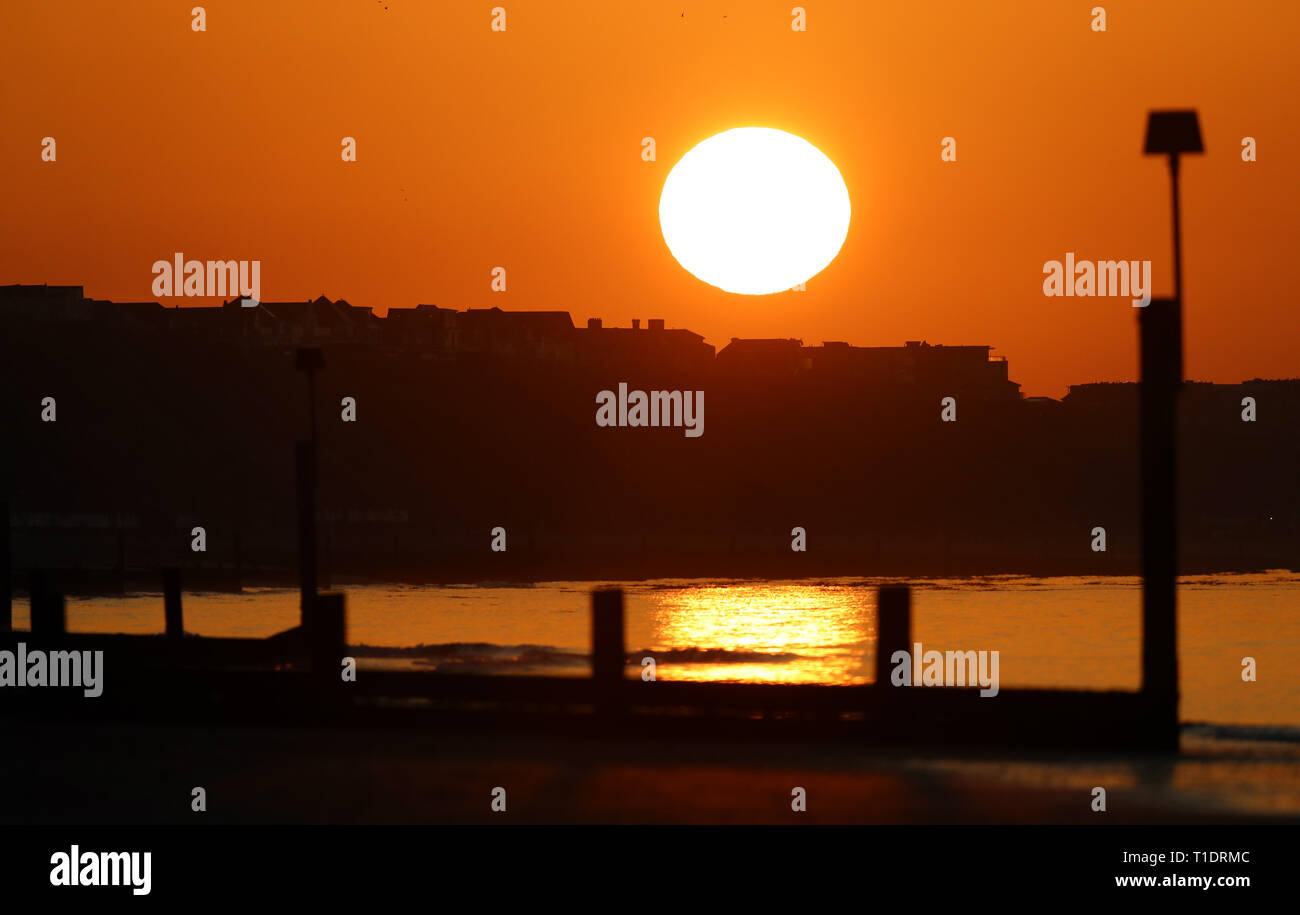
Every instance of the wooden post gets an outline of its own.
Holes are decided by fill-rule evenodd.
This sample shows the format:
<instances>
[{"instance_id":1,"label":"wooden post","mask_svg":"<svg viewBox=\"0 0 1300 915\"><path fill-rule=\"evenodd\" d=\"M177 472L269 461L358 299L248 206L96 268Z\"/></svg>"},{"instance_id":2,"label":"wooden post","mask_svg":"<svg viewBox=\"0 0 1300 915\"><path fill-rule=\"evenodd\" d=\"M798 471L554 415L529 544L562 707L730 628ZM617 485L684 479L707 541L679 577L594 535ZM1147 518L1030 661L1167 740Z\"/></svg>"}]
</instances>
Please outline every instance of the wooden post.
<instances>
[{"instance_id":1,"label":"wooden post","mask_svg":"<svg viewBox=\"0 0 1300 915\"><path fill-rule=\"evenodd\" d=\"M910 586L883 586L878 590L877 607L877 637L875 667L875 686L883 688L891 685L890 676L893 668L892 655L899 650L911 653Z\"/></svg>"},{"instance_id":2,"label":"wooden post","mask_svg":"<svg viewBox=\"0 0 1300 915\"><path fill-rule=\"evenodd\" d=\"M602 684L616 683L623 680L626 657L624 642L624 611L622 590L616 589L597 589L592 592L592 676L595 681Z\"/></svg>"},{"instance_id":3,"label":"wooden post","mask_svg":"<svg viewBox=\"0 0 1300 915\"><path fill-rule=\"evenodd\" d=\"M300 622L304 631L310 631L312 623L312 608L317 592L317 558L315 512L315 441L297 441L295 451L298 551L300 582Z\"/></svg>"},{"instance_id":4,"label":"wooden post","mask_svg":"<svg viewBox=\"0 0 1300 915\"><path fill-rule=\"evenodd\" d=\"M237 529L234 534L234 578L235 576L234 589L238 592L242 592L242 535Z\"/></svg>"},{"instance_id":5,"label":"wooden post","mask_svg":"<svg viewBox=\"0 0 1300 915\"><path fill-rule=\"evenodd\" d=\"M1178 555L1177 536L1177 400L1182 382L1182 345L1180 303L1176 300L1154 300L1139 312L1141 374L1140 391L1141 522L1143 598L1142 691L1157 704L1158 726L1164 730L1166 740L1176 747L1178 736L1178 665L1176 624Z\"/></svg>"},{"instance_id":6,"label":"wooden post","mask_svg":"<svg viewBox=\"0 0 1300 915\"><path fill-rule=\"evenodd\" d=\"M9 503L0 503L0 603L0 633L12 632L12 592L10 514Z\"/></svg>"},{"instance_id":7,"label":"wooden post","mask_svg":"<svg viewBox=\"0 0 1300 915\"><path fill-rule=\"evenodd\" d=\"M345 595L341 592L322 592L317 595L312 607L312 623L309 631L311 664L313 676L319 683L340 682L341 662L346 652L346 620Z\"/></svg>"},{"instance_id":8,"label":"wooden post","mask_svg":"<svg viewBox=\"0 0 1300 915\"><path fill-rule=\"evenodd\" d=\"M183 635L183 626L182 603L180 569L175 567L164 568L164 594L165 628L167 639L180 639Z\"/></svg>"},{"instance_id":9,"label":"wooden post","mask_svg":"<svg viewBox=\"0 0 1300 915\"><path fill-rule=\"evenodd\" d=\"M115 564L116 580L115 585L118 592L124 594L126 590L125 532L120 520L116 535L116 549Z\"/></svg>"},{"instance_id":10,"label":"wooden post","mask_svg":"<svg viewBox=\"0 0 1300 915\"><path fill-rule=\"evenodd\" d=\"M327 589L331 587L332 575L332 524L327 523L322 526L321 534L323 541L320 553L320 559L318 572L319 578L319 586Z\"/></svg>"},{"instance_id":11,"label":"wooden post","mask_svg":"<svg viewBox=\"0 0 1300 915\"><path fill-rule=\"evenodd\" d=\"M33 570L29 582L31 614L30 628L33 635L45 635L56 636L65 633L65 605L63 596L51 587L44 572L40 570Z\"/></svg>"}]
</instances>

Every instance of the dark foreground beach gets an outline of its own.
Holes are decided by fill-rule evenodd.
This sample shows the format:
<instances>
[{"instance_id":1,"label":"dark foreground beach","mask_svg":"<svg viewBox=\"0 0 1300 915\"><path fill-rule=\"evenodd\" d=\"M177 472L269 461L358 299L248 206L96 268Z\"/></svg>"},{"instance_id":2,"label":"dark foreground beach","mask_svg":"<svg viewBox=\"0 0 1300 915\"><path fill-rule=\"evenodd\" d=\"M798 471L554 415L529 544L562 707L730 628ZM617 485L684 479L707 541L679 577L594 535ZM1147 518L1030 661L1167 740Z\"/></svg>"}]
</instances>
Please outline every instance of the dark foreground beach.
<instances>
[{"instance_id":1,"label":"dark foreground beach","mask_svg":"<svg viewBox=\"0 0 1300 915\"><path fill-rule=\"evenodd\" d=\"M628 737L614 739L545 735L427 734L382 730L315 730L265 727L182 727L104 722L79 726L11 721L0 763L0 822L7 824L305 823L336 824L551 823L892 824L1205 824L1300 823L1300 747L1291 742L1226 740L1203 729L1185 728L1180 754L1026 755L885 751L828 745L700 740L674 742ZM191 811L192 789L206 790L207 812ZM792 790L805 788L807 812L791 810ZM1093 787L1106 788L1106 812L1093 812ZM506 789L506 811L492 811L493 788Z\"/></svg>"}]
</instances>

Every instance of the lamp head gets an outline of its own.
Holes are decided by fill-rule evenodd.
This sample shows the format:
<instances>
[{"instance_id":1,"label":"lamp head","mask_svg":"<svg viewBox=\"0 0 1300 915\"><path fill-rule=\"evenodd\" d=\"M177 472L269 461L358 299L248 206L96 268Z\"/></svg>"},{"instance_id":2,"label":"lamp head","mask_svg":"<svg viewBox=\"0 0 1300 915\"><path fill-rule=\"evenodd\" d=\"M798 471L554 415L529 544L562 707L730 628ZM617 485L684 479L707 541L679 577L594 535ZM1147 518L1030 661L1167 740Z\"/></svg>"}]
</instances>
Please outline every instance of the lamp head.
<instances>
[{"instance_id":1,"label":"lamp head","mask_svg":"<svg viewBox=\"0 0 1300 915\"><path fill-rule=\"evenodd\" d=\"M1197 114L1195 110L1149 112L1144 154L1164 154L1175 155L1191 153L1204 153Z\"/></svg>"}]
</instances>

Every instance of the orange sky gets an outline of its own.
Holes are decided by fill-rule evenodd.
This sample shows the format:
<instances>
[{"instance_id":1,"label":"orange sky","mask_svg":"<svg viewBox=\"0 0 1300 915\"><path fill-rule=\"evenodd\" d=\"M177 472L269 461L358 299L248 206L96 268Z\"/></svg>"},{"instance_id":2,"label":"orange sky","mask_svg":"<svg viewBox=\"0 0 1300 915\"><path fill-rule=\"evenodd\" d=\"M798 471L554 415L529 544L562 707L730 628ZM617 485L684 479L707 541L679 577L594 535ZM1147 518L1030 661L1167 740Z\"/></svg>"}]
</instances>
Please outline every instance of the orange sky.
<instances>
[{"instance_id":1,"label":"orange sky","mask_svg":"<svg viewBox=\"0 0 1300 915\"><path fill-rule=\"evenodd\" d=\"M1148 108L1198 107L1208 154L1186 161L1183 186L1188 377L1220 381L1300 375L1294 289L1299 185L1300 2L1106 2L1107 32L1091 31L1091 2L807 2L808 32L790 30L791 2L361 1L206 2L207 32L190 31L191 2L7 0L0 6L0 182L0 282L83 284L93 297L151 300L151 263L180 251L193 258L261 259L263 300L333 296L376 308L430 302L452 307L557 308L619 324L653 316L695 330L720 347L732 336L785 336L891 346L908 339L996 345L1027 394L1062 395L1070 382L1131 379L1136 371L1136 314L1127 299L1044 297L1042 263L1074 251L1080 259L1152 259L1156 295L1171 290L1168 185L1164 160L1139 155ZM852 195L853 221L841 255L801 293L738 297L705 285L676 264L658 232L657 201L667 171L692 145L724 128L774 126L805 137L837 162ZM340 161L341 137L357 138L358 163ZM958 162L940 162L940 139L957 138ZM1241 137L1256 137L1259 161L1241 162ZM508 268L508 292L490 291L490 270ZM41 137L56 137L58 162L40 161ZM490 31L491 7L506 6L507 32ZM641 162L641 137L656 137L658 162Z\"/></svg>"}]
</instances>

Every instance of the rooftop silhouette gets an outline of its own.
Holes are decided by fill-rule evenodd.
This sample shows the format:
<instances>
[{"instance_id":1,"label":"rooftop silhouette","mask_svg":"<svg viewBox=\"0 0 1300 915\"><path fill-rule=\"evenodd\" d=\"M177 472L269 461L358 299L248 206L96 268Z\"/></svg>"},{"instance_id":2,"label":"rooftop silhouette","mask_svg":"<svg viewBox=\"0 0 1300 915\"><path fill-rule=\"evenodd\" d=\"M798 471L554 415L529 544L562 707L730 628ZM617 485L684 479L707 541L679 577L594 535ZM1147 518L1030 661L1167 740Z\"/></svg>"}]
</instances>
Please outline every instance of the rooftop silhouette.
<instances>
[{"instance_id":1,"label":"rooftop silhouette","mask_svg":"<svg viewBox=\"0 0 1300 915\"><path fill-rule=\"evenodd\" d=\"M273 509L294 487L285 443L307 436L309 422L294 353L302 346L321 347L326 363L317 376L322 565L328 571L405 580L714 574L1135 573L1138 553L1137 384L1081 382L1061 400L1024 397L994 347L909 341L891 347L781 339L734 339L717 351L698 334L654 320L610 328L597 318L576 326L569 313L394 306L384 318L342 299L176 308L87 298L81 286L0 286L1 349L13 380L0 397L0 418L14 433L0 457L4 496L12 503L17 561L114 573L190 563L177 532L203 522L224 571L187 569L219 583L238 566L246 580L292 581L294 531ZM1300 454L1300 380L1252 380L1233 385L1186 383L1182 397L1183 457L1183 554L1188 570L1280 568L1300 553L1300 496L1290 481ZM597 394L625 383L630 391L704 391L704 433L687 439L680 428L602 427L596 423ZM510 530L510 550L499 556L484 551L484 536L498 524ZM1088 533L1097 524L1109 530L1108 552L1090 551ZM816 549L791 552L790 530L806 528ZM58 401L57 423L40 420L44 397ZM355 400L356 422L344 421L339 406L345 396ZM1245 397L1257 401L1257 420L1242 421ZM77 530L75 549L54 532Z\"/></svg>"}]
</instances>

